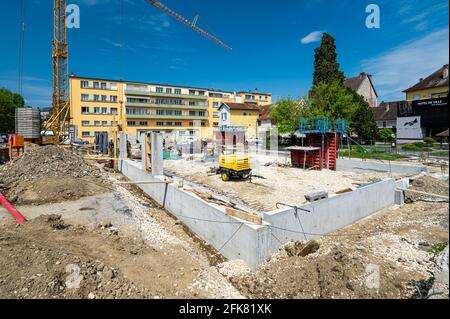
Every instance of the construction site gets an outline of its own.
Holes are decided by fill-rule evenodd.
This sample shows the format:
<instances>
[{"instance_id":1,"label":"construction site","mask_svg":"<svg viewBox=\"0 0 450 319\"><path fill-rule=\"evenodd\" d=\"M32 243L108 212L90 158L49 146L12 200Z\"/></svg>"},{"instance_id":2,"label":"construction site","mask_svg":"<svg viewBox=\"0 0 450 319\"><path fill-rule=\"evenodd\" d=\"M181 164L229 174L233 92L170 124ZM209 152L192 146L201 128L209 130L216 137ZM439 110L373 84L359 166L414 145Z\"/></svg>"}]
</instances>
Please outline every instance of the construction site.
<instances>
[{"instance_id":1,"label":"construction site","mask_svg":"<svg viewBox=\"0 0 450 319\"><path fill-rule=\"evenodd\" d=\"M299 144L288 147L279 147L279 135L275 128L257 131L257 142L251 141L248 131L220 125L210 139L202 138L202 125L193 124L194 138L188 140L176 134L164 133L157 129L141 130L135 135L127 133L121 109L114 119L118 121L106 135L95 135L95 143L80 143L73 124L67 67L68 55L64 21L66 1L55 0L55 35L53 43L53 89L52 114L41 130L38 114L29 108L16 112L16 134L11 134L0 153L0 298L11 299L135 299L370 299L448 299L449 186L448 181L449 159L425 159L412 156L403 160L391 161L351 158L342 152L352 145L348 125L345 119L305 118L298 124ZM158 1L147 1L155 8L183 23L201 35L229 51L229 46L196 25L197 16L192 23Z\"/></svg>"}]
</instances>

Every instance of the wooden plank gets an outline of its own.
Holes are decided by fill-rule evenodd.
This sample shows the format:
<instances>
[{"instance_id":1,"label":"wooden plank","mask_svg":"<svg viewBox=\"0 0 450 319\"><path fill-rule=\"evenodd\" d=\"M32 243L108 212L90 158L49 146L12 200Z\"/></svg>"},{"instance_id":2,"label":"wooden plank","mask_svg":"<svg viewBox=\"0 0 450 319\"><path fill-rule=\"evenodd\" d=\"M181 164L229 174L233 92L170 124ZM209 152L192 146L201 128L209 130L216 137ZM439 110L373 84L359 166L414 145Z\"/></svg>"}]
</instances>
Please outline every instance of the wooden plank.
<instances>
[{"instance_id":1,"label":"wooden plank","mask_svg":"<svg viewBox=\"0 0 450 319\"><path fill-rule=\"evenodd\" d=\"M231 208L226 207L225 209L225 213L226 215L235 217L252 223L260 225L262 224L262 218L256 215L241 211Z\"/></svg>"},{"instance_id":2,"label":"wooden plank","mask_svg":"<svg viewBox=\"0 0 450 319\"><path fill-rule=\"evenodd\" d=\"M342 194L354 191L350 188L346 188L335 192L335 194Z\"/></svg>"}]
</instances>

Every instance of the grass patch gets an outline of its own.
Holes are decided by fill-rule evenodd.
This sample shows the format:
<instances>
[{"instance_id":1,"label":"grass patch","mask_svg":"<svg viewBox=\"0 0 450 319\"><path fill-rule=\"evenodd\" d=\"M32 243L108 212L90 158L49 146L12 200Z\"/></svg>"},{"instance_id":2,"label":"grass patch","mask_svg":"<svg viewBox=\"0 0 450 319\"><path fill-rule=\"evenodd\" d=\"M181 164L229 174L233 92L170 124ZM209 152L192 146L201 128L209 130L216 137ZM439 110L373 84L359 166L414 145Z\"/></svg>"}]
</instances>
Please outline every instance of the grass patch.
<instances>
[{"instance_id":1,"label":"grass patch","mask_svg":"<svg viewBox=\"0 0 450 319\"><path fill-rule=\"evenodd\" d=\"M368 149L364 150L360 148L356 148L351 151L351 157L356 158L368 159L387 160L398 160L408 158L408 156L406 155L401 154L389 153L384 152L384 149ZM341 150L340 155L346 157L350 156L349 155L349 151L347 150Z\"/></svg>"},{"instance_id":2,"label":"grass patch","mask_svg":"<svg viewBox=\"0 0 450 319\"><path fill-rule=\"evenodd\" d=\"M447 157L449 156L449 152L447 151L436 151L431 153L432 156Z\"/></svg>"},{"instance_id":3,"label":"grass patch","mask_svg":"<svg viewBox=\"0 0 450 319\"><path fill-rule=\"evenodd\" d=\"M431 248L431 253L433 254L432 261L435 262L440 253L448 246L448 241L446 242L442 242L434 244Z\"/></svg>"}]
</instances>

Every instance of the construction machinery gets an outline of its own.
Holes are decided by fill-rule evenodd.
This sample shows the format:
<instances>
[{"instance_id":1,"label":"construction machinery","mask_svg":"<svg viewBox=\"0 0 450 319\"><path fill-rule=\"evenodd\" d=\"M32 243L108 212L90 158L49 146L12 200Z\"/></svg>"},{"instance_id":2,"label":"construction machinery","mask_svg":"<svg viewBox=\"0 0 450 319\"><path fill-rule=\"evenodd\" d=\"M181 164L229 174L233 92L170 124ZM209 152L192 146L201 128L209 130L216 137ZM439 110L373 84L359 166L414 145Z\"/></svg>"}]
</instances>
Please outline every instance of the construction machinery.
<instances>
[{"instance_id":1,"label":"construction machinery","mask_svg":"<svg viewBox=\"0 0 450 319\"><path fill-rule=\"evenodd\" d=\"M220 174L223 181L229 181L233 178L240 179L246 179L250 178L252 171L250 167L250 160L249 156L232 154L233 155L221 155L219 158L219 168L217 169L217 173Z\"/></svg>"},{"instance_id":2,"label":"construction machinery","mask_svg":"<svg viewBox=\"0 0 450 319\"><path fill-rule=\"evenodd\" d=\"M52 53L52 60L53 68L52 81L53 85L52 94L52 115L45 124L42 136L42 144L58 144L70 137L70 128L71 124L70 111L69 84L68 67L68 50L66 26L66 0L54 0L54 35L52 43L53 48Z\"/></svg>"},{"instance_id":3,"label":"construction machinery","mask_svg":"<svg viewBox=\"0 0 450 319\"><path fill-rule=\"evenodd\" d=\"M216 37L217 36L212 35L201 28L197 26L197 24L199 17L198 13L194 18L192 22L179 14L175 12L163 4L159 1L153 0L145 0L150 4L154 6L187 26L204 37L214 42L227 50L232 51L232 48Z\"/></svg>"}]
</instances>

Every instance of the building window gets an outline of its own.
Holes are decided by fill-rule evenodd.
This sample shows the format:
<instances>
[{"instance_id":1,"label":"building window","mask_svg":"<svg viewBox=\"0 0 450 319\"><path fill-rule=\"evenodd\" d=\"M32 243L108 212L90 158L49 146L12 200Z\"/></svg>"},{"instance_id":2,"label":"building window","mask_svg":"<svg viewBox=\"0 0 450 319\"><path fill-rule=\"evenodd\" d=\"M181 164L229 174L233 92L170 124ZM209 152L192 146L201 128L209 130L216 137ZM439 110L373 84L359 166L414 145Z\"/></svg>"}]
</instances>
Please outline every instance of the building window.
<instances>
[{"instance_id":1,"label":"building window","mask_svg":"<svg viewBox=\"0 0 450 319\"><path fill-rule=\"evenodd\" d=\"M156 92L159 93L163 93L164 91L162 87L156 87Z\"/></svg>"},{"instance_id":2,"label":"building window","mask_svg":"<svg viewBox=\"0 0 450 319\"><path fill-rule=\"evenodd\" d=\"M101 95L101 100L102 102L106 102L107 100L107 96L105 95Z\"/></svg>"},{"instance_id":3,"label":"building window","mask_svg":"<svg viewBox=\"0 0 450 319\"><path fill-rule=\"evenodd\" d=\"M86 114L89 113L89 107L81 107L81 110L82 114Z\"/></svg>"},{"instance_id":4,"label":"building window","mask_svg":"<svg viewBox=\"0 0 450 319\"><path fill-rule=\"evenodd\" d=\"M213 106L214 108L218 108L219 106L219 102L213 102Z\"/></svg>"},{"instance_id":5,"label":"building window","mask_svg":"<svg viewBox=\"0 0 450 319\"><path fill-rule=\"evenodd\" d=\"M89 82L87 81L82 81L80 82L81 84L81 88L88 88L89 86Z\"/></svg>"},{"instance_id":6,"label":"building window","mask_svg":"<svg viewBox=\"0 0 450 319\"><path fill-rule=\"evenodd\" d=\"M204 127L206 126L206 123L205 122L201 122L201 126Z\"/></svg>"},{"instance_id":7,"label":"building window","mask_svg":"<svg viewBox=\"0 0 450 319\"><path fill-rule=\"evenodd\" d=\"M107 84L103 82L101 84L101 89L106 90L107 88Z\"/></svg>"},{"instance_id":8,"label":"building window","mask_svg":"<svg viewBox=\"0 0 450 319\"><path fill-rule=\"evenodd\" d=\"M196 104L196 102L194 101L189 101L189 106L195 106Z\"/></svg>"},{"instance_id":9,"label":"building window","mask_svg":"<svg viewBox=\"0 0 450 319\"><path fill-rule=\"evenodd\" d=\"M219 113L217 112L213 112L213 117L215 118L219 118Z\"/></svg>"},{"instance_id":10,"label":"building window","mask_svg":"<svg viewBox=\"0 0 450 319\"><path fill-rule=\"evenodd\" d=\"M148 124L148 122L144 121L140 121L139 124L141 126L147 126Z\"/></svg>"},{"instance_id":11,"label":"building window","mask_svg":"<svg viewBox=\"0 0 450 319\"><path fill-rule=\"evenodd\" d=\"M170 88L166 88L166 93L168 94L172 94L172 89Z\"/></svg>"},{"instance_id":12,"label":"building window","mask_svg":"<svg viewBox=\"0 0 450 319\"><path fill-rule=\"evenodd\" d=\"M189 95L195 95L195 90L189 90Z\"/></svg>"},{"instance_id":13,"label":"building window","mask_svg":"<svg viewBox=\"0 0 450 319\"><path fill-rule=\"evenodd\" d=\"M93 82L93 87L96 89L100 88L99 87L99 82Z\"/></svg>"},{"instance_id":14,"label":"building window","mask_svg":"<svg viewBox=\"0 0 450 319\"><path fill-rule=\"evenodd\" d=\"M205 91L198 91L198 95L201 96L205 96Z\"/></svg>"},{"instance_id":15,"label":"building window","mask_svg":"<svg viewBox=\"0 0 450 319\"><path fill-rule=\"evenodd\" d=\"M117 102L117 96L113 95L111 95L110 98L110 102Z\"/></svg>"},{"instance_id":16,"label":"building window","mask_svg":"<svg viewBox=\"0 0 450 319\"><path fill-rule=\"evenodd\" d=\"M174 122L175 126L182 126L182 122L175 122L175 124Z\"/></svg>"},{"instance_id":17,"label":"building window","mask_svg":"<svg viewBox=\"0 0 450 319\"><path fill-rule=\"evenodd\" d=\"M134 121L128 121L127 124L129 126L136 126L136 122Z\"/></svg>"},{"instance_id":18,"label":"building window","mask_svg":"<svg viewBox=\"0 0 450 319\"><path fill-rule=\"evenodd\" d=\"M111 114L116 115L118 114L118 109L116 108L111 108L110 111L111 109Z\"/></svg>"},{"instance_id":19,"label":"building window","mask_svg":"<svg viewBox=\"0 0 450 319\"><path fill-rule=\"evenodd\" d=\"M196 116L196 112L194 111L189 111L189 116Z\"/></svg>"},{"instance_id":20,"label":"building window","mask_svg":"<svg viewBox=\"0 0 450 319\"><path fill-rule=\"evenodd\" d=\"M100 97L98 96L100 95L94 95L94 101L97 102L98 102Z\"/></svg>"},{"instance_id":21,"label":"building window","mask_svg":"<svg viewBox=\"0 0 450 319\"><path fill-rule=\"evenodd\" d=\"M173 110L166 110L166 115L173 115Z\"/></svg>"},{"instance_id":22,"label":"building window","mask_svg":"<svg viewBox=\"0 0 450 319\"><path fill-rule=\"evenodd\" d=\"M181 89L175 89L175 94L181 95L182 94Z\"/></svg>"},{"instance_id":23,"label":"building window","mask_svg":"<svg viewBox=\"0 0 450 319\"><path fill-rule=\"evenodd\" d=\"M101 113L104 114L108 114L108 111L106 107L102 107L101 109Z\"/></svg>"},{"instance_id":24,"label":"building window","mask_svg":"<svg viewBox=\"0 0 450 319\"><path fill-rule=\"evenodd\" d=\"M182 111L180 110L175 110L174 113L176 116L181 116L182 115Z\"/></svg>"},{"instance_id":25,"label":"building window","mask_svg":"<svg viewBox=\"0 0 450 319\"><path fill-rule=\"evenodd\" d=\"M82 121L82 126L89 126L90 122L88 121Z\"/></svg>"},{"instance_id":26,"label":"building window","mask_svg":"<svg viewBox=\"0 0 450 319\"><path fill-rule=\"evenodd\" d=\"M213 122L213 127L219 127L219 123L217 122Z\"/></svg>"},{"instance_id":27,"label":"building window","mask_svg":"<svg viewBox=\"0 0 450 319\"><path fill-rule=\"evenodd\" d=\"M198 116L202 116L202 117L206 115L205 111L199 111L198 114Z\"/></svg>"},{"instance_id":28,"label":"building window","mask_svg":"<svg viewBox=\"0 0 450 319\"><path fill-rule=\"evenodd\" d=\"M164 122L156 122L156 125L159 126L164 126Z\"/></svg>"},{"instance_id":29,"label":"building window","mask_svg":"<svg viewBox=\"0 0 450 319\"><path fill-rule=\"evenodd\" d=\"M221 117L223 121L226 121L227 119L227 113L222 113L222 116Z\"/></svg>"},{"instance_id":30,"label":"building window","mask_svg":"<svg viewBox=\"0 0 450 319\"><path fill-rule=\"evenodd\" d=\"M165 115L165 110L163 110L157 109L156 112L157 115Z\"/></svg>"},{"instance_id":31,"label":"building window","mask_svg":"<svg viewBox=\"0 0 450 319\"><path fill-rule=\"evenodd\" d=\"M110 86L110 90L117 90L117 84L113 83L111 83Z\"/></svg>"},{"instance_id":32,"label":"building window","mask_svg":"<svg viewBox=\"0 0 450 319\"><path fill-rule=\"evenodd\" d=\"M94 121L94 126L100 126L100 121Z\"/></svg>"},{"instance_id":33,"label":"building window","mask_svg":"<svg viewBox=\"0 0 450 319\"><path fill-rule=\"evenodd\" d=\"M91 136L90 132L83 131L82 133L82 137L87 137Z\"/></svg>"},{"instance_id":34,"label":"building window","mask_svg":"<svg viewBox=\"0 0 450 319\"><path fill-rule=\"evenodd\" d=\"M413 100L420 100L421 98L420 94L416 94L415 96L414 94Z\"/></svg>"},{"instance_id":35,"label":"building window","mask_svg":"<svg viewBox=\"0 0 450 319\"><path fill-rule=\"evenodd\" d=\"M102 121L102 126L108 126L108 122L106 121Z\"/></svg>"},{"instance_id":36,"label":"building window","mask_svg":"<svg viewBox=\"0 0 450 319\"><path fill-rule=\"evenodd\" d=\"M100 114L100 107L94 107L94 113L96 114Z\"/></svg>"},{"instance_id":37,"label":"building window","mask_svg":"<svg viewBox=\"0 0 450 319\"><path fill-rule=\"evenodd\" d=\"M84 101L88 101L89 99L89 95L87 94L81 94L81 100Z\"/></svg>"}]
</instances>

